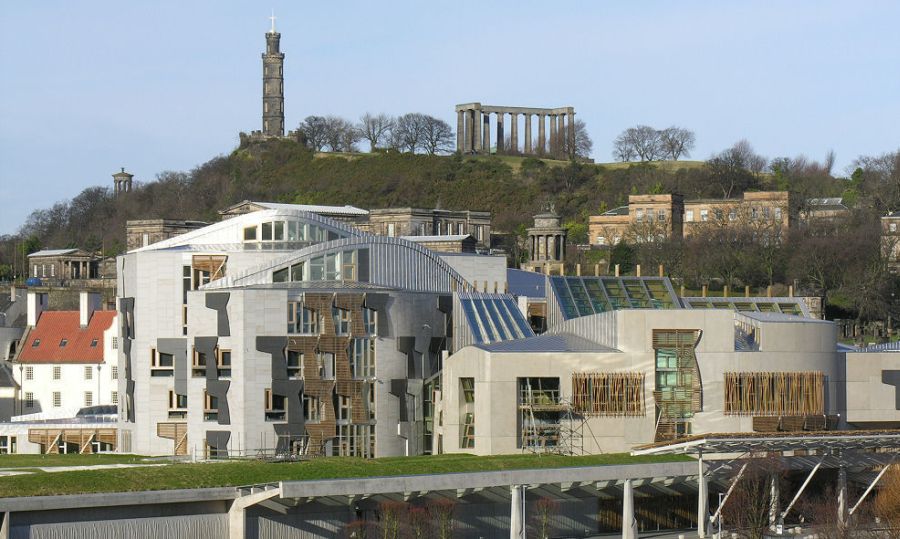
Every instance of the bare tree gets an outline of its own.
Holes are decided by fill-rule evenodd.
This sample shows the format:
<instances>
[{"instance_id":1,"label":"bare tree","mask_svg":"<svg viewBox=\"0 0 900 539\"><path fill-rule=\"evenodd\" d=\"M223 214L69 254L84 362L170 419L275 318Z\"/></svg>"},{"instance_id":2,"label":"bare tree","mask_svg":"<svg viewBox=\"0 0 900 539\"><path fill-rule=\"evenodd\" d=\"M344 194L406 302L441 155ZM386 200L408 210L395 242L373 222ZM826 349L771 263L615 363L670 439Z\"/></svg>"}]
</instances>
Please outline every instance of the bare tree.
<instances>
[{"instance_id":1,"label":"bare tree","mask_svg":"<svg viewBox=\"0 0 900 539\"><path fill-rule=\"evenodd\" d=\"M325 127L324 138L328 147L334 152L341 151L353 151L353 146L359 139L356 129L351 123L342 118L334 116L329 116L325 118Z\"/></svg>"},{"instance_id":2,"label":"bare tree","mask_svg":"<svg viewBox=\"0 0 900 539\"><path fill-rule=\"evenodd\" d=\"M392 145L398 149L405 152L415 153L422 143L424 126L426 119L425 115L420 113L408 113L397 118L395 126L391 133L392 135Z\"/></svg>"},{"instance_id":3,"label":"bare tree","mask_svg":"<svg viewBox=\"0 0 900 539\"><path fill-rule=\"evenodd\" d=\"M326 137L327 127L327 118L320 116L311 115L305 118L298 128L301 133L305 136L308 146L315 151L321 151L327 143Z\"/></svg>"},{"instance_id":4,"label":"bare tree","mask_svg":"<svg viewBox=\"0 0 900 539\"><path fill-rule=\"evenodd\" d=\"M660 144L663 156L676 161L682 156L686 157L690 157L690 152L694 147L696 141L694 132L674 125L659 132Z\"/></svg>"},{"instance_id":5,"label":"bare tree","mask_svg":"<svg viewBox=\"0 0 900 539\"><path fill-rule=\"evenodd\" d=\"M660 132L650 126L642 125L641 125L624 130L614 141L614 156L618 159L624 161L628 161L636 157L641 161L652 161L662 157L662 150L660 142ZM623 157L630 157L628 160Z\"/></svg>"},{"instance_id":6,"label":"bare tree","mask_svg":"<svg viewBox=\"0 0 900 539\"><path fill-rule=\"evenodd\" d=\"M358 127L361 137L370 143L370 151L374 151L381 141L389 138L390 131L394 125L394 118L384 113L374 115L367 112L362 116Z\"/></svg>"},{"instance_id":7,"label":"bare tree","mask_svg":"<svg viewBox=\"0 0 900 539\"><path fill-rule=\"evenodd\" d=\"M448 153L453 150L454 140L454 134L449 124L442 120L428 115L423 115L420 128L419 147L426 153L432 155L440 153Z\"/></svg>"},{"instance_id":8,"label":"bare tree","mask_svg":"<svg viewBox=\"0 0 900 539\"><path fill-rule=\"evenodd\" d=\"M579 119L574 121L575 143L575 156L585 158L589 157L593 149L593 142L587 130L585 122Z\"/></svg>"},{"instance_id":9,"label":"bare tree","mask_svg":"<svg viewBox=\"0 0 900 539\"><path fill-rule=\"evenodd\" d=\"M722 154L728 154L740 168L743 168L757 175L761 173L766 167L768 163L767 159L761 155L756 153L751 144L745 139L741 139Z\"/></svg>"}]
</instances>

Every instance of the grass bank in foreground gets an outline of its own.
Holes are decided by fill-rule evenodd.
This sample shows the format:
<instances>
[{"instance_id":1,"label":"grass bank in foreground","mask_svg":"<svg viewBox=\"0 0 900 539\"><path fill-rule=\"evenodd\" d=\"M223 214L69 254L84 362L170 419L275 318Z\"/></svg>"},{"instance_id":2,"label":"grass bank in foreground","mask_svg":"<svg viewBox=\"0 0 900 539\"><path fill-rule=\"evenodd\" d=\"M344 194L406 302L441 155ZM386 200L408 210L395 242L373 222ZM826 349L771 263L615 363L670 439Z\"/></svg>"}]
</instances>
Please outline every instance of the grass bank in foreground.
<instances>
[{"instance_id":1,"label":"grass bank in foreground","mask_svg":"<svg viewBox=\"0 0 900 539\"><path fill-rule=\"evenodd\" d=\"M649 456L633 457L627 454L612 454L572 457L568 456L527 454L483 457L468 455L449 455L366 459L335 457L295 463L269 463L254 461L231 461L172 465L159 467L91 470L61 472L50 474L39 472L26 475L0 477L0 497L33 496L214 487L245 485L280 481L291 481L465 472L496 471L502 470L654 463L690 460L682 456Z\"/></svg>"}]
</instances>

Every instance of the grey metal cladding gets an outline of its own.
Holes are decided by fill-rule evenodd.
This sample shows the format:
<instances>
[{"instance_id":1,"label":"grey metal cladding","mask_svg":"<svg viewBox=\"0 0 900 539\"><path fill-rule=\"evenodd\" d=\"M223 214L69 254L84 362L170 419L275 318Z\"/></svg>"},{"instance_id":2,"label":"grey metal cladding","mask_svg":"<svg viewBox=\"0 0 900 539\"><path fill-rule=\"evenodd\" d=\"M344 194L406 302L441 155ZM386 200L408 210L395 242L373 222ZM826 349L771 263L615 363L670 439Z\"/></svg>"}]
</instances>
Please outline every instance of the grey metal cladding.
<instances>
[{"instance_id":1,"label":"grey metal cladding","mask_svg":"<svg viewBox=\"0 0 900 539\"><path fill-rule=\"evenodd\" d=\"M256 350L260 352L271 354L271 373L273 381L288 380L285 353L288 342L287 337L277 336L256 336Z\"/></svg>"},{"instance_id":2,"label":"grey metal cladding","mask_svg":"<svg viewBox=\"0 0 900 539\"><path fill-rule=\"evenodd\" d=\"M207 393L218 400L218 423L222 425L226 425L230 424L230 417L227 397L227 393L230 386L230 381L224 380L211 380L207 379Z\"/></svg>"},{"instance_id":3,"label":"grey metal cladding","mask_svg":"<svg viewBox=\"0 0 900 539\"><path fill-rule=\"evenodd\" d=\"M126 401L128 405L127 408L127 421L132 423L135 422L134 397L135 383L133 380L126 380Z\"/></svg>"},{"instance_id":4,"label":"grey metal cladding","mask_svg":"<svg viewBox=\"0 0 900 539\"><path fill-rule=\"evenodd\" d=\"M119 311L122 315L121 320L122 327L123 329L122 334L123 338L134 339L133 315L134 311L134 297L123 297L119 299Z\"/></svg>"},{"instance_id":5,"label":"grey metal cladding","mask_svg":"<svg viewBox=\"0 0 900 539\"><path fill-rule=\"evenodd\" d=\"M408 379L392 379L390 382L390 393L398 397L399 401L399 421L404 422L409 420L407 401L407 395Z\"/></svg>"},{"instance_id":6,"label":"grey metal cladding","mask_svg":"<svg viewBox=\"0 0 900 539\"><path fill-rule=\"evenodd\" d=\"M370 250L367 248L357 250L357 280L361 282L369 282L370 278Z\"/></svg>"},{"instance_id":7,"label":"grey metal cladding","mask_svg":"<svg viewBox=\"0 0 900 539\"><path fill-rule=\"evenodd\" d=\"M206 430L206 440L208 445L218 450L222 450L226 449L231 435L231 431Z\"/></svg>"},{"instance_id":8,"label":"grey metal cladding","mask_svg":"<svg viewBox=\"0 0 900 539\"><path fill-rule=\"evenodd\" d=\"M389 314L387 306L392 299L390 295L385 293L366 293L365 298L364 306L375 310L377 315L377 321L376 326L377 336L383 338L390 337L393 332L391 331Z\"/></svg>"},{"instance_id":9,"label":"grey metal cladding","mask_svg":"<svg viewBox=\"0 0 900 539\"><path fill-rule=\"evenodd\" d=\"M301 423L299 424L286 423L276 424L272 425L277 436L276 447L276 452L284 453L290 450L290 438L300 438L306 434L305 425L302 421L302 412L301 415Z\"/></svg>"},{"instance_id":10,"label":"grey metal cladding","mask_svg":"<svg viewBox=\"0 0 900 539\"><path fill-rule=\"evenodd\" d=\"M218 341L218 337L195 337L194 342L194 353L203 353L206 357L205 374L207 381L218 379L217 364L215 353L215 349Z\"/></svg>"},{"instance_id":11,"label":"grey metal cladding","mask_svg":"<svg viewBox=\"0 0 900 539\"><path fill-rule=\"evenodd\" d=\"M187 349L187 338L161 338L157 340L157 349L159 353L171 354L173 357L174 373L174 389L177 394L183 395L187 395L188 365L186 353Z\"/></svg>"},{"instance_id":12,"label":"grey metal cladding","mask_svg":"<svg viewBox=\"0 0 900 539\"><path fill-rule=\"evenodd\" d=\"M230 336L230 325L226 307L230 298L230 293L224 292L210 292L205 295L205 303L206 307L217 311L217 336Z\"/></svg>"},{"instance_id":13,"label":"grey metal cladding","mask_svg":"<svg viewBox=\"0 0 900 539\"><path fill-rule=\"evenodd\" d=\"M407 359L407 378L421 378L422 374L417 361L416 360L416 351L415 347L416 341L415 337L404 336L396 338L397 346L398 351L406 355Z\"/></svg>"},{"instance_id":14,"label":"grey metal cladding","mask_svg":"<svg viewBox=\"0 0 900 539\"><path fill-rule=\"evenodd\" d=\"M272 385L272 390L273 394L287 398L287 423L294 425L305 426L305 421L301 396L304 388L304 380L273 380Z\"/></svg>"},{"instance_id":15,"label":"grey metal cladding","mask_svg":"<svg viewBox=\"0 0 900 539\"><path fill-rule=\"evenodd\" d=\"M441 312L447 314L452 313L452 301L453 297L450 295L439 295L437 298L437 309Z\"/></svg>"}]
</instances>

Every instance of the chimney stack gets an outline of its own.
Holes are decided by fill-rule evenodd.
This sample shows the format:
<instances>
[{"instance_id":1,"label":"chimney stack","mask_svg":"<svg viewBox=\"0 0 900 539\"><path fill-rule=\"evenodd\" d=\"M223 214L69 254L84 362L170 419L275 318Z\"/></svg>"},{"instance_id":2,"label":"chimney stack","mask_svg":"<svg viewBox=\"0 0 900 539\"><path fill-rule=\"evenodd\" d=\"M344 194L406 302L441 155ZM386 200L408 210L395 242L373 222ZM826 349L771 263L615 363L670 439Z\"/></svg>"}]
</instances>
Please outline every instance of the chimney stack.
<instances>
[{"instance_id":1,"label":"chimney stack","mask_svg":"<svg viewBox=\"0 0 900 539\"><path fill-rule=\"evenodd\" d=\"M79 319L81 328L86 328L88 325L94 311L99 309L101 298L100 294L86 291L81 291L79 294L79 306L80 315Z\"/></svg>"},{"instance_id":2,"label":"chimney stack","mask_svg":"<svg viewBox=\"0 0 900 539\"><path fill-rule=\"evenodd\" d=\"M27 293L27 324L30 328L36 326L38 320L41 314L47 307L48 301L48 297L46 293L30 292Z\"/></svg>"}]
</instances>

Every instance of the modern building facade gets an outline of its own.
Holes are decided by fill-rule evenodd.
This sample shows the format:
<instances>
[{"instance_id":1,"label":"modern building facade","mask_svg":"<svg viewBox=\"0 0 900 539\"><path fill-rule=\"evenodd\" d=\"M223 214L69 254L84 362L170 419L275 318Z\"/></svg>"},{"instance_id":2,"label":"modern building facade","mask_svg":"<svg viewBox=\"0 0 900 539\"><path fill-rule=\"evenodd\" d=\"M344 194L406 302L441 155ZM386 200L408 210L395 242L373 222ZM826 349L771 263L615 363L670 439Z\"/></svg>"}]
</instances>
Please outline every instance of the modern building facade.
<instances>
[{"instance_id":1,"label":"modern building facade","mask_svg":"<svg viewBox=\"0 0 900 539\"><path fill-rule=\"evenodd\" d=\"M369 456L420 454L431 450L430 427L424 420L431 394L425 388L440 371L443 356L449 351L453 291L473 289L473 282L506 278L504 258L469 254L438 254L403 238L374 236L338 220L292 208L282 207L249 212L128 253L118 259L122 375L119 380L121 449L150 454L189 454L219 456L261 452ZM505 281L493 285L505 290Z\"/></svg>"},{"instance_id":2,"label":"modern building facade","mask_svg":"<svg viewBox=\"0 0 900 539\"><path fill-rule=\"evenodd\" d=\"M483 454L508 454L526 451L573 454L628 451L644 445L708 433L758 433L900 428L900 409L894 395L900 380L900 354L879 348L858 350L838 344L835 323L813 318L804 302L796 298L735 298L729 305L678 298L667 278L545 276L549 330L540 335L468 340L444 362L435 412L444 419L434 433L443 451ZM465 341L468 326L456 324L454 341Z\"/></svg>"}]
</instances>

